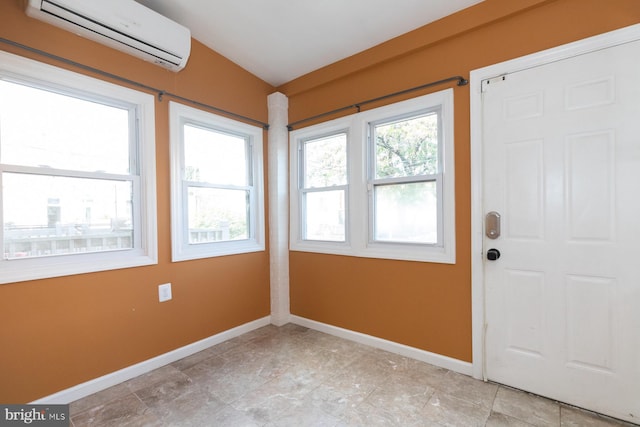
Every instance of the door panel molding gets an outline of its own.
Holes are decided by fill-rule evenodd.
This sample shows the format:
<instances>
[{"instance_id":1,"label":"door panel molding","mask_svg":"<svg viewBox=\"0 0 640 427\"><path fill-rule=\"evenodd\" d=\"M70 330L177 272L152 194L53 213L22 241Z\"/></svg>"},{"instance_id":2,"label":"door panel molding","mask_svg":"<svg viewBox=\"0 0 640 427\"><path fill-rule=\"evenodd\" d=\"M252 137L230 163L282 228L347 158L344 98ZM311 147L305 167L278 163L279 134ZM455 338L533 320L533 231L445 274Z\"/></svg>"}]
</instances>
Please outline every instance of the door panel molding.
<instances>
[{"instance_id":1,"label":"door panel molding","mask_svg":"<svg viewBox=\"0 0 640 427\"><path fill-rule=\"evenodd\" d=\"M485 80L562 60L618 45L640 40L640 24L631 26L533 54L474 70L470 74L471 140L471 158L472 248L472 318L473 377L483 379L486 373L484 340L485 330L484 270L483 253L483 223L484 219L483 204L483 172L482 168L483 158L482 101L481 91Z\"/></svg>"}]
</instances>

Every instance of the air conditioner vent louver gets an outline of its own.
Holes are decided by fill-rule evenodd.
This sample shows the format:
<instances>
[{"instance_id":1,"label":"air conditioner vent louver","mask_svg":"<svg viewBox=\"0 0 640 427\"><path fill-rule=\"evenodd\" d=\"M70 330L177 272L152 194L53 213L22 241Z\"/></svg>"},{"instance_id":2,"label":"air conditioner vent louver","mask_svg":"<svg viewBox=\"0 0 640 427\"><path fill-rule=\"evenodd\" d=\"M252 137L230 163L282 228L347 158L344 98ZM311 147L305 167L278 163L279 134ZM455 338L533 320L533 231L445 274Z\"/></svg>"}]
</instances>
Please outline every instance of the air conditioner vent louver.
<instances>
[{"instance_id":1,"label":"air conditioner vent louver","mask_svg":"<svg viewBox=\"0 0 640 427\"><path fill-rule=\"evenodd\" d=\"M132 0L29 0L26 11L28 15L93 40L164 67L173 71L178 71L185 67L190 53L191 41L190 30Z\"/></svg>"}]
</instances>

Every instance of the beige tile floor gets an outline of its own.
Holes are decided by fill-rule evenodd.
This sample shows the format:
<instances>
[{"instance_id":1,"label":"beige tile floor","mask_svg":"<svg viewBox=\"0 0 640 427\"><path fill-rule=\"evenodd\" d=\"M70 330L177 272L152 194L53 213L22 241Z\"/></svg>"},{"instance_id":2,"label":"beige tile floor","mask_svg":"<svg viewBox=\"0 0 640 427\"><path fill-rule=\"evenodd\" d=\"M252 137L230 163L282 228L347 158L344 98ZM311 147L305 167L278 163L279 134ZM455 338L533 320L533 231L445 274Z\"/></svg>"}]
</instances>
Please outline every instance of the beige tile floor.
<instances>
[{"instance_id":1,"label":"beige tile floor","mask_svg":"<svg viewBox=\"0 0 640 427\"><path fill-rule=\"evenodd\" d=\"M239 426L478 426L626 426L630 425L522 392L478 380L431 365L294 325L290 324L282 327L268 326L233 339L118 385L72 403L70 409L73 426Z\"/></svg>"}]
</instances>

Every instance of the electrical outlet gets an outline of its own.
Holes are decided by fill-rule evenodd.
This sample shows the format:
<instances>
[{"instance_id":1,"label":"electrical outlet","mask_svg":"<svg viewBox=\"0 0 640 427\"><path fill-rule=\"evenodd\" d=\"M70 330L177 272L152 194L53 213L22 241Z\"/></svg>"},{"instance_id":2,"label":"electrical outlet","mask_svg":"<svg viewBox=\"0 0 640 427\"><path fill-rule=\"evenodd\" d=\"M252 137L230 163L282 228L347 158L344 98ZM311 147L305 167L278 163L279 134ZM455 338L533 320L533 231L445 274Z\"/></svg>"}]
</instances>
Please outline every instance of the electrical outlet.
<instances>
[{"instance_id":1,"label":"electrical outlet","mask_svg":"<svg viewBox=\"0 0 640 427\"><path fill-rule=\"evenodd\" d=\"M164 302L172 299L171 283L166 283L158 286L158 290L159 300L160 302Z\"/></svg>"}]
</instances>

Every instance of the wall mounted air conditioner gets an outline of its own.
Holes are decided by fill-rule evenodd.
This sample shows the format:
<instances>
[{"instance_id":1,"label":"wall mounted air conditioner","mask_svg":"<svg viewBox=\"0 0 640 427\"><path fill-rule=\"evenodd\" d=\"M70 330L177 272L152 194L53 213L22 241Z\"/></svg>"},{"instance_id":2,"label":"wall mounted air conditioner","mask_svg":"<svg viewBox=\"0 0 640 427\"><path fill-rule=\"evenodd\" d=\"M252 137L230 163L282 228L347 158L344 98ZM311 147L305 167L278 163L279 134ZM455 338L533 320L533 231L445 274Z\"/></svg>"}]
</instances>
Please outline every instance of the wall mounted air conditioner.
<instances>
[{"instance_id":1,"label":"wall mounted air conditioner","mask_svg":"<svg viewBox=\"0 0 640 427\"><path fill-rule=\"evenodd\" d=\"M177 72L186 65L191 50L191 38L189 29L132 0L28 0L26 10L27 15L143 59Z\"/></svg>"}]
</instances>

